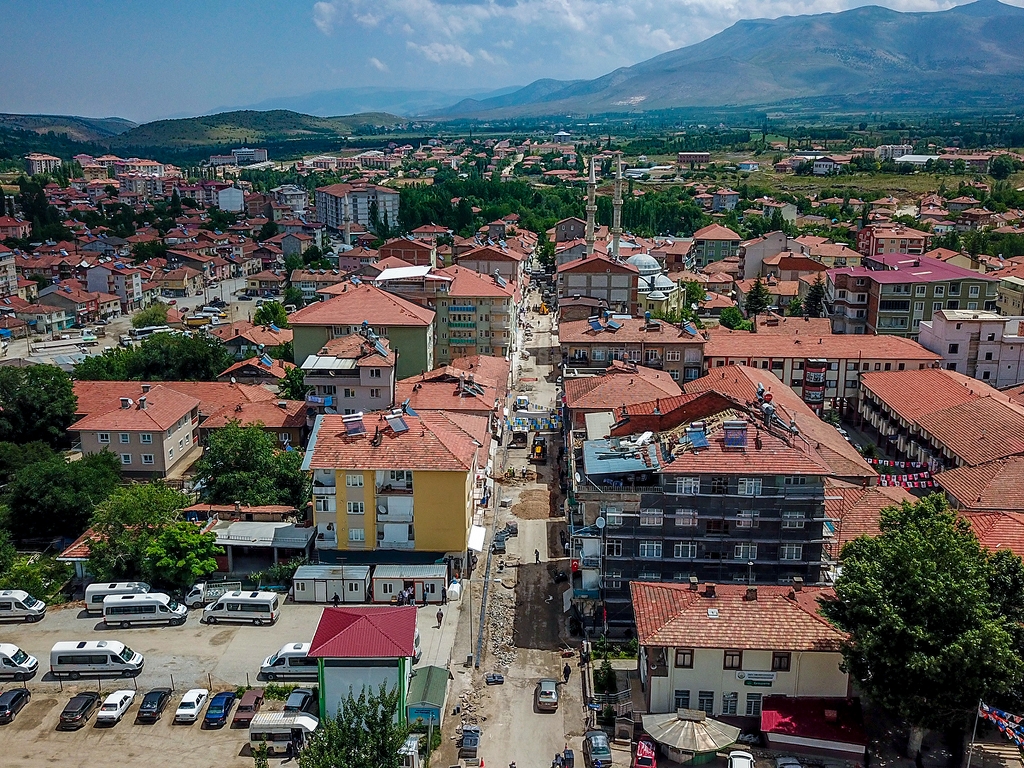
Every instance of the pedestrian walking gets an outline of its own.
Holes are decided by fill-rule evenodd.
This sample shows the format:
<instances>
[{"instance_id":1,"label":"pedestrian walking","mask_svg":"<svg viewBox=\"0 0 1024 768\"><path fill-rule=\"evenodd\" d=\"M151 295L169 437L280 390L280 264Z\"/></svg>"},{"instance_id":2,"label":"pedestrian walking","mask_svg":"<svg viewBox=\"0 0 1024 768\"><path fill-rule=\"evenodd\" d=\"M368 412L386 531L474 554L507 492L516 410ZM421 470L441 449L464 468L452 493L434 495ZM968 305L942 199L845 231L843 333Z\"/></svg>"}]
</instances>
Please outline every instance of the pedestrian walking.
<instances>
[{"instance_id":1,"label":"pedestrian walking","mask_svg":"<svg viewBox=\"0 0 1024 768\"><path fill-rule=\"evenodd\" d=\"M440 628L442 624L443 618L443 609L439 608L436 615L437 621L437 627Z\"/></svg>"},{"instance_id":2,"label":"pedestrian walking","mask_svg":"<svg viewBox=\"0 0 1024 768\"><path fill-rule=\"evenodd\" d=\"M338 608L340 603L340 597L336 591L332 597L332 601L333 607Z\"/></svg>"},{"instance_id":3,"label":"pedestrian walking","mask_svg":"<svg viewBox=\"0 0 1024 768\"><path fill-rule=\"evenodd\" d=\"M569 681L571 674L571 669L570 664L566 663L563 668L563 676L566 683Z\"/></svg>"},{"instance_id":4,"label":"pedestrian walking","mask_svg":"<svg viewBox=\"0 0 1024 768\"><path fill-rule=\"evenodd\" d=\"M442 586L441 591L441 601L442 605L447 605L447 591L446 587Z\"/></svg>"},{"instance_id":5,"label":"pedestrian walking","mask_svg":"<svg viewBox=\"0 0 1024 768\"><path fill-rule=\"evenodd\" d=\"M535 563L539 564L540 562L540 554L539 549L535 549Z\"/></svg>"}]
</instances>

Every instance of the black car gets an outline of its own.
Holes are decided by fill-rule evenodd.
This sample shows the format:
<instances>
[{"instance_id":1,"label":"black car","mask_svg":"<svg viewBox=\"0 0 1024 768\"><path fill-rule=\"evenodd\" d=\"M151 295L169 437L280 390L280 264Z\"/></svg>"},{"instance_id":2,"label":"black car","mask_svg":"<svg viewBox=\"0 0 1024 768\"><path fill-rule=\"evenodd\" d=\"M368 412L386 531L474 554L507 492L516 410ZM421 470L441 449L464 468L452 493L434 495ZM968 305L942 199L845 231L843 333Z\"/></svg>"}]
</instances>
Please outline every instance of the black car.
<instances>
[{"instance_id":1,"label":"black car","mask_svg":"<svg viewBox=\"0 0 1024 768\"><path fill-rule=\"evenodd\" d=\"M307 688L295 688L287 698L284 708L284 712L304 712L310 705L314 699L314 695L313 691Z\"/></svg>"},{"instance_id":2,"label":"black car","mask_svg":"<svg viewBox=\"0 0 1024 768\"><path fill-rule=\"evenodd\" d=\"M155 688L146 693L143 699L137 714L138 721L143 722L156 722L160 717L167 703L170 699L172 692L170 688Z\"/></svg>"},{"instance_id":3,"label":"black car","mask_svg":"<svg viewBox=\"0 0 1024 768\"><path fill-rule=\"evenodd\" d=\"M0 723L8 723L13 721L18 712L22 710L29 701L31 697L29 690L25 688L18 688L5 691L0 697Z\"/></svg>"},{"instance_id":4,"label":"black car","mask_svg":"<svg viewBox=\"0 0 1024 768\"><path fill-rule=\"evenodd\" d=\"M100 695L96 692L84 692L73 697L65 707L60 716L58 728L62 729L71 728L79 728L85 725L90 716L95 713L100 704Z\"/></svg>"}]
</instances>

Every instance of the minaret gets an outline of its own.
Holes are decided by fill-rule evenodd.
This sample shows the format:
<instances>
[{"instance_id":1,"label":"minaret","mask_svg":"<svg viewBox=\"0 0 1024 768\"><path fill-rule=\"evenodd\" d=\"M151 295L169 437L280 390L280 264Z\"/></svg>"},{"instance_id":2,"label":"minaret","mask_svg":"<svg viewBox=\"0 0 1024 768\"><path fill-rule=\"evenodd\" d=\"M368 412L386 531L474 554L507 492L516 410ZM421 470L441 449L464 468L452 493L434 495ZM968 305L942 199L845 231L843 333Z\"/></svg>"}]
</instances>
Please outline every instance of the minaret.
<instances>
[{"instance_id":1,"label":"minaret","mask_svg":"<svg viewBox=\"0 0 1024 768\"><path fill-rule=\"evenodd\" d=\"M622 183L622 170L621 155L617 155L616 162L616 171L613 197L612 201L613 209L612 225L610 229L612 257L617 261L619 258L619 246L621 231Z\"/></svg>"},{"instance_id":2,"label":"minaret","mask_svg":"<svg viewBox=\"0 0 1024 768\"><path fill-rule=\"evenodd\" d=\"M596 179L595 160L592 156L589 166L589 177L587 185L586 226L585 234L586 252L587 257L591 256L594 251L595 239L595 223L597 207L596 202Z\"/></svg>"}]
</instances>

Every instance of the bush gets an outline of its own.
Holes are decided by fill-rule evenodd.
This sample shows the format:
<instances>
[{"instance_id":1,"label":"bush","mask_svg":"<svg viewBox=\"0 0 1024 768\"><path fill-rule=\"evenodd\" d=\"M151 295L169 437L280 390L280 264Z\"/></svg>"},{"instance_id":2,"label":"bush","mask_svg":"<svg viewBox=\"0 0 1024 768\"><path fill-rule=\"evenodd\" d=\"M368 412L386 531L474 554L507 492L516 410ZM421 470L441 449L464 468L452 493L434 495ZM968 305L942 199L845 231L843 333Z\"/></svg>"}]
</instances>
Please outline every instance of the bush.
<instances>
[{"instance_id":1,"label":"bush","mask_svg":"<svg viewBox=\"0 0 1024 768\"><path fill-rule=\"evenodd\" d=\"M283 684L268 682L264 687L264 698L271 700L278 700L282 701L286 700L293 690L300 686L296 684Z\"/></svg>"},{"instance_id":2,"label":"bush","mask_svg":"<svg viewBox=\"0 0 1024 768\"><path fill-rule=\"evenodd\" d=\"M71 564L58 562L53 557L38 555L18 555L14 559L9 568L0 574L0 589L22 589L50 605L62 603L66 601L62 591L75 573Z\"/></svg>"},{"instance_id":3,"label":"bush","mask_svg":"<svg viewBox=\"0 0 1024 768\"><path fill-rule=\"evenodd\" d=\"M609 659L606 656L594 674L594 682L595 690L599 693L614 693L617 689L617 677L615 671L612 667Z\"/></svg>"}]
</instances>

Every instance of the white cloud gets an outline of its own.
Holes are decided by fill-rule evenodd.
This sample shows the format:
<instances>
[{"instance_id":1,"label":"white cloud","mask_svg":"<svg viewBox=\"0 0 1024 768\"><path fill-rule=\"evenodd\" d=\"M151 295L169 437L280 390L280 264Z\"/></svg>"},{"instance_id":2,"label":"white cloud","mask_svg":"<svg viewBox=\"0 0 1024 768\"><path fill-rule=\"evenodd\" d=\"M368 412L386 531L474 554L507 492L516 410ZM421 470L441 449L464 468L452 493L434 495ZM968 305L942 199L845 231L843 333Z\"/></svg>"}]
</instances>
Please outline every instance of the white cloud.
<instances>
[{"instance_id":1,"label":"white cloud","mask_svg":"<svg viewBox=\"0 0 1024 768\"><path fill-rule=\"evenodd\" d=\"M418 52L428 60L435 63L454 63L466 66L472 65L474 61L474 56L460 46L455 44L435 42L423 45L407 40L408 49Z\"/></svg>"},{"instance_id":2,"label":"white cloud","mask_svg":"<svg viewBox=\"0 0 1024 768\"><path fill-rule=\"evenodd\" d=\"M375 57L370 57L367 62L373 67L379 71L384 72L390 72L389 67L383 62L379 59Z\"/></svg>"},{"instance_id":3,"label":"white cloud","mask_svg":"<svg viewBox=\"0 0 1024 768\"><path fill-rule=\"evenodd\" d=\"M338 14L338 7L334 3L328 2L316 2L313 7L313 21L317 28L324 34L329 35L333 32L333 28L335 20Z\"/></svg>"}]
</instances>

